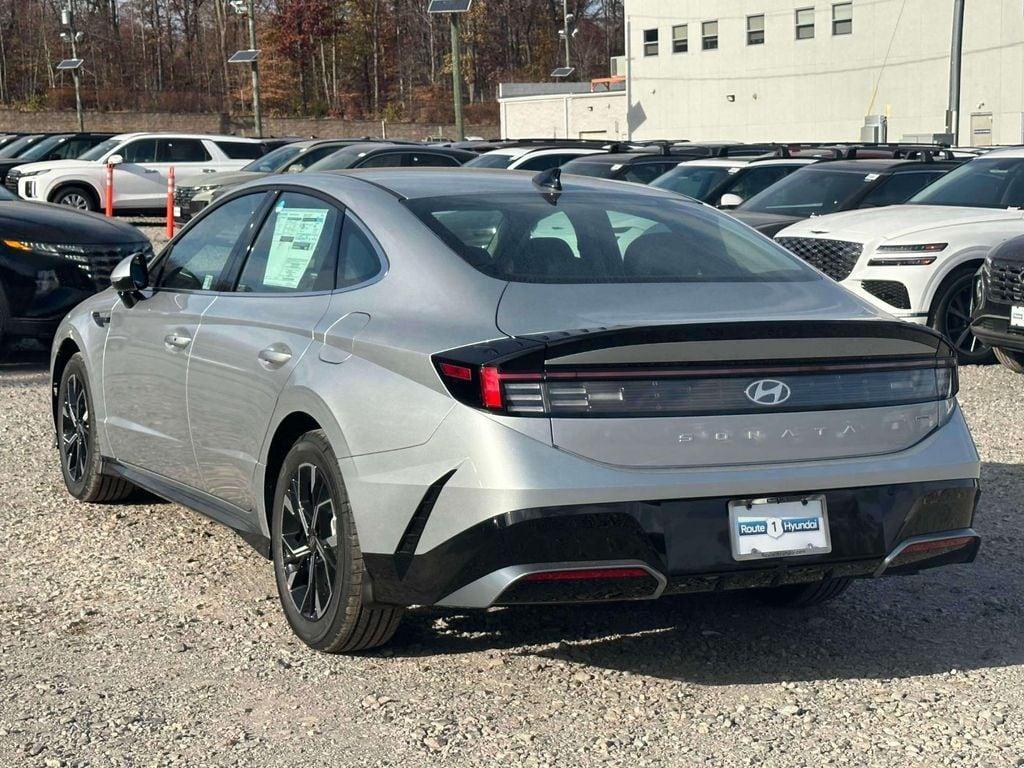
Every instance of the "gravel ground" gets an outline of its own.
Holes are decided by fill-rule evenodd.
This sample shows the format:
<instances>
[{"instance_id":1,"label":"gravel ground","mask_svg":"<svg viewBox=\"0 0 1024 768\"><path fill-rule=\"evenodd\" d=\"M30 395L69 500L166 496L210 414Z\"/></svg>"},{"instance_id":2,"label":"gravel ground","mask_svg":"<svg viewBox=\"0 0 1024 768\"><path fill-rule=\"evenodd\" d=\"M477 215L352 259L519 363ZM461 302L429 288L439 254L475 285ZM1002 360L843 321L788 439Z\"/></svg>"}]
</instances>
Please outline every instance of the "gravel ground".
<instances>
[{"instance_id":1,"label":"gravel ground","mask_svg":"<svg viewBox=\"0 0 1024 768\"><path fill-rule=\"evenodd\" d=\"M22 350L0 364L0 640L0 766L321 765L580 766L1019 766L1024 765L1024 573L1018 504L1024 493L1023 379L995 366L964 370L961 399L982 453L984 493L976 524L985 540L978 562L911 577L862 582L831 604L803 612L768 609L739 594L677 598L629 606L495 609L484 613L420 608L411 612L389 649L357 657L332 657L311 652L293 638L279 610L270 566L228 531L174 504L97 506L74 503L63 489L50 435L44 353Z\"/></svg>"}]
</instances>

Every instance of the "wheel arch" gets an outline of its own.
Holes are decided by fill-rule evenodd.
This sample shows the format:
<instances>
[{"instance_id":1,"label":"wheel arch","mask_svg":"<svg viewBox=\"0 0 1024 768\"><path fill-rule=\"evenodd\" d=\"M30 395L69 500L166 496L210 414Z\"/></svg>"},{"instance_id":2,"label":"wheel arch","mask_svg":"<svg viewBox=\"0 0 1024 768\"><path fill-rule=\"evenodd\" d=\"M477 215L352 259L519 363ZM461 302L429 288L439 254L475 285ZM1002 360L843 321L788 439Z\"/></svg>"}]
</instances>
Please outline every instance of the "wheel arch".
<instances>
[{"instance_id":1,"label":"wheel arch","mask_svg":"<svg viewBox=\"0 0 1024 768\"><path fill-rule=\"evenodd\" d=\"M82 351L74 338L67 336L60 344L53 356L51 367L51 414L55 428L57 423L58 397L63 372L71 358Z\"/></svg>"},{"instance_id":2,"label":"wheel arch","mask_svg":"<svg viewBox=\"0 0 1024 768\"><path fill-rule=\"evenodd\" d=\"M96 188L92 182L84 179L73 179L62 180L52 185L48 191L46 197L46 201L52 203L60 192L70 187L78 187L83 189L91 195L98 209L99 209L102 201L102 195L100 190Z\"/></svg>"},{"instance_id":3,"label":"wheel arch","mask_svg":"<svg viewBox=\"0 0 1024 768\"><path fill-rule=\"evenodd\" d=\"M927 292L923 306L927 308L929 323L933 320L936 304L945 286L955 273L969 266L976 270L981 267L990 249L989 247L973 247L964 250L943 261L941 267L935 270L927 285Z\"/></svg>"}]
</instances>

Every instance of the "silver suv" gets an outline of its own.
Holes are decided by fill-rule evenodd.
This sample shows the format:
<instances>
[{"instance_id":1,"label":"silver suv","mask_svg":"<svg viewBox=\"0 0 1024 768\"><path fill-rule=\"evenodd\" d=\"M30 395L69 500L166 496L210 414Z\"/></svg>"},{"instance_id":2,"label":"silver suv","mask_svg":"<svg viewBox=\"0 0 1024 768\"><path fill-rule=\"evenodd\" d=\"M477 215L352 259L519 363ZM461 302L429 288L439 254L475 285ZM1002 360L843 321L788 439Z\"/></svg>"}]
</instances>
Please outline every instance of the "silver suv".
<instances>
[{"instance_id":1,"label":"silver suv","mask_svg":"<svg viewBox=\"0 0 1024 768\"><path fill-rule=\"evenodd\" d=\"M971 527L978 490L979 460L956 399L957 376L953 352L943 338L926 328L895 322L770 241L713 208L659 190L587 178L466 170L392 170L273 176L232 191L201 214L151 262L135 256L116 268L112 289L78 306L60 326L52 353L53 412L64 479L73 497L92 502L122 500L135 485L227 524L273 562L284 613L298 637L314 648L335 652L375 647L390 639L406 606L429 604L477 608L508 604L647 599L670 593L753 587L775 604L806 605L837 595L853 580L973 560L980 542Z\"/></svg>"}]
</instances>

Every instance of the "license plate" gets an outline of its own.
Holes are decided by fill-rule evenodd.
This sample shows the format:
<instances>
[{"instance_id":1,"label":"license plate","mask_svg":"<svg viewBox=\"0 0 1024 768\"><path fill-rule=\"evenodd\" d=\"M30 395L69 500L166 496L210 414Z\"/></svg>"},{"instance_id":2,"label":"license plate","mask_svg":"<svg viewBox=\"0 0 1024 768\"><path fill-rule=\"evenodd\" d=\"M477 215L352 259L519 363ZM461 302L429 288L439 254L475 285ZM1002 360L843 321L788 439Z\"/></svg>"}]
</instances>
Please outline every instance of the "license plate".
<instances>
[{"instance_id":1,"label":"license plate","mask_svg":"<svg viewBox=\"0 0 1024 768\"><path fill-rule=\"evenodd\" d=\"M174 206L173 209L173 213L174 217L179 218L181 217L181 207L179 206Z\"/></svg>"},{"instance_id":2,"label":"license plate","mask_svg":"<svg viewBox=\"0 0 1024 768\"><path fill-rule=\"evenodd\" d=\"M1011 307L1010 318L1010 322L1009 324L1011 328L1020 329L1024 330L1024 306L1019 306L1015 305Z\"/></svg>"},{"instance_id":3,"label":"license plate","mask_svg":"<svg viewBox=\"0 0 1024 768\"><path fill-rule=\"evenodd\" d=\"M831 553L831 543L825 499L821 494L802 497L736 500L729 503L729 521L733 559L740 561L769 558L823 554Z\"/></svg>"}]
</instances>

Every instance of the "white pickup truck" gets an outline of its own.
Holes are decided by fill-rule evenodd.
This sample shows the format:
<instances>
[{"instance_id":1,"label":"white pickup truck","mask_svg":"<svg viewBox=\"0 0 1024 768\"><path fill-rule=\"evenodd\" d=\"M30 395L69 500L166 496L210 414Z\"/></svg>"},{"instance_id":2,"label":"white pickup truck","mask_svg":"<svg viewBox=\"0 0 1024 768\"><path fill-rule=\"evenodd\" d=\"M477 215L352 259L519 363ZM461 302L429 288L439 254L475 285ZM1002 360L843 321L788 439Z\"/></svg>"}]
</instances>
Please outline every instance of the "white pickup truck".
<instances>
[{"instance_id":1,"label":"white pickup truck","mask_svg":"<svg viewBox=\"0 0 1024 768\"><path fill-rule=\"evenodd\" d=\"M975 274L992 248L1009 239L1024 234L1024 148L992 151L965 164L938 179L902 205L862 209L809 218L778 232L777 241L852 291L902 319L931 326L949 336L962 363L985 362L991 355L990 349L973 337L970 325L974 296Z\"/></svg>"},{"instance_id":2,"label":"white pickup truck","mask_svg":"<svg viewBox=\"0 0 1024 768\"><path fill-rule=\"evenodd\" d=\"M114 165L113 210L120 213L163 208L166 200L168 175L172 166L177 176L237 170L265 152L265 145L259 140L228 136L160 133L130 133L111 137L76 160L60 160L26 164L11 170L22 199L51 202L83 210L99 211L104 203L107 164Z\"/></svg>"}]
</instances>

